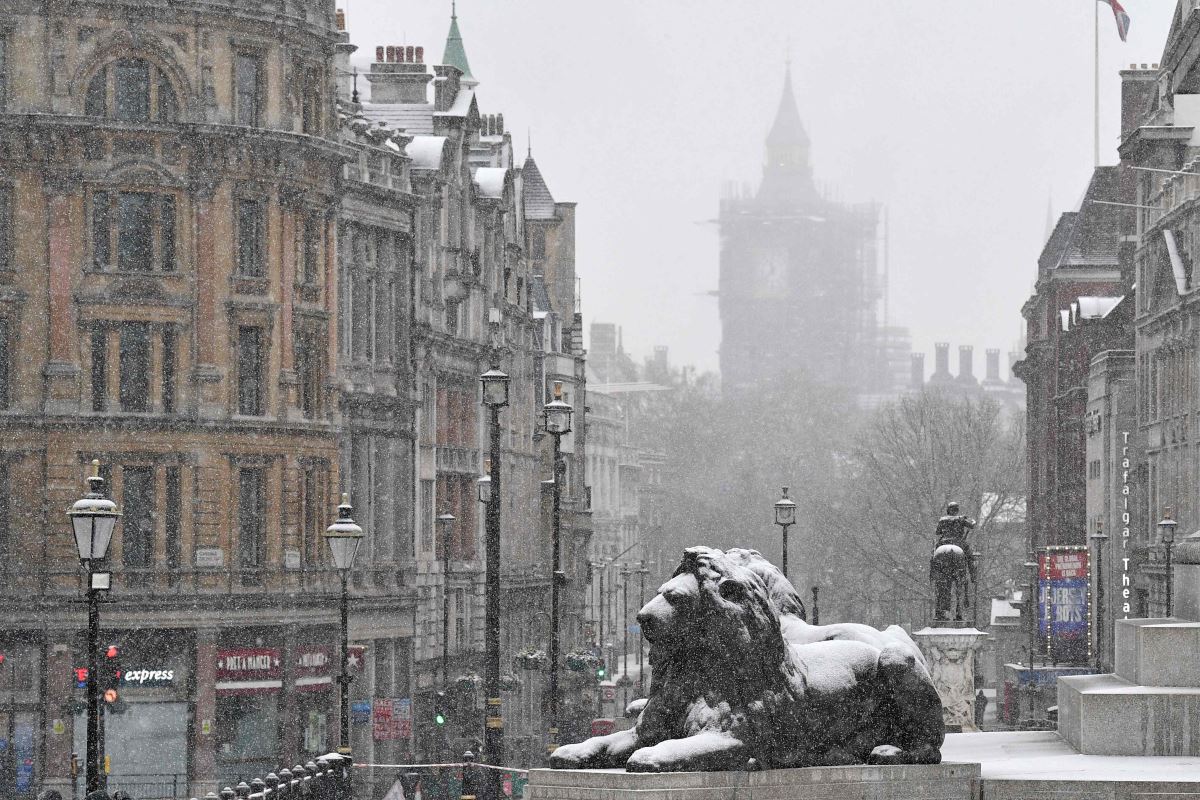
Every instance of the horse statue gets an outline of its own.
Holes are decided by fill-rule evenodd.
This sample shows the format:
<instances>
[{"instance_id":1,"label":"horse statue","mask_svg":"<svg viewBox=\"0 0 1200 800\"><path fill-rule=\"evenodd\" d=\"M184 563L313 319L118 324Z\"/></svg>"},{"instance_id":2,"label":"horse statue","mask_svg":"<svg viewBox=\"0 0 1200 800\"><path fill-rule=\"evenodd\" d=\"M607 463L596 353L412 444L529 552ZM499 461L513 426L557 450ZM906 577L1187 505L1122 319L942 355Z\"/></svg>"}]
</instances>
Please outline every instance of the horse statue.
<instances>
[{"instance_id":1,"label":"horse statue","mask_svg":"<svg viewBox=\"0 0 1200 800\"><path fill-rule=\"evenodd\" d=\"M936 620L949 620L953 598L954 620L959 621L963 620L963 607L969 607L968 585L969 581L968 558L962 547L955 544L943 544L935 548L930 563L930 576L934 587Z\"/></svg>"}]
</instances>

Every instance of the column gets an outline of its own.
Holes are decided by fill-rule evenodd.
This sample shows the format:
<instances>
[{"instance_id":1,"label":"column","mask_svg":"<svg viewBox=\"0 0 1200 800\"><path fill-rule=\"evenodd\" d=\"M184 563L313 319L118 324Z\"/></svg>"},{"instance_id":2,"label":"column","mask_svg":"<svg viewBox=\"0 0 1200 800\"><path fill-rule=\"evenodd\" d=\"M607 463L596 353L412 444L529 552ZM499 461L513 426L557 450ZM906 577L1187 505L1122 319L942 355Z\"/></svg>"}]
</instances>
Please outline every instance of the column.
<instances>
[{"instance_id":1,"label":"column","mask_svg":"<svg viewBox=\"0 0 1200 800\"><path fill-rule=\"evenodd\" d=\"M277 221L279 235L277 239L280 243L278 256L280 267L279 271L281 311L280 328L280 365L279 384L281 413L288 419L300 419L298 379L294 364L295 341L293 326L295 297L297 241L297 222L301 214L301 196L290 193L271 204L271 219ZM273 263L274 259L269 254L268 263ZM276 236L270 236L272 241L276 241ZM269 246L268 253L275 248Z\"/></svg>"},{"instance_id":2,"label":"column","mask_svg":"<svg viewBox=\"0 0 1200 800\"><path fill-rule=\"evenodd\" d=\"M46 714L44 731L45 753L43 764L42 788L58 790L64 797L71 796L71 755L73 748L73 736L74 718L70 711L73 699L74 675L73 653L68 642L52 642L47 644L45 665L46 673ZM80 763L83 764L83 754L79 753ZM70 638L60 633L61 638Z\"/></svg>"},{"instance_id":3,"label":"column","mask_svg":"<svg viewBox=\"0 0 1200 800\"><path fill-rule=\"evenodd\" d=\"M47 197L48 283L48 304L50 357L44 368L44 411L48 414L70 414L78 412L80 395L78 354L76 348L78 337L72 298L72 277L76 266L81 262L80 247L83 224L81 182L76 175L50 175L45 179L44 188Z\"/></svg>"},{"instance_id":4,"label":"column","mask_svg":"<svg viewBox=\"0 0 1200 800\"><path fill-rule=\"evenodd\" d=\"M223 416L226 404L221 394L221 372L218 359L222 350L229 350L218 340L217 289L222 273L218 260L223 251L219 246L220 234L223 230L233 241L232 219L221 220L215 202L215 177L193 186L192 195L196 230L195 243L195 261L197 297L193 323L196 345L193 358L194 407L200 416L210 418Z\"/></svg>"}]
</instances>

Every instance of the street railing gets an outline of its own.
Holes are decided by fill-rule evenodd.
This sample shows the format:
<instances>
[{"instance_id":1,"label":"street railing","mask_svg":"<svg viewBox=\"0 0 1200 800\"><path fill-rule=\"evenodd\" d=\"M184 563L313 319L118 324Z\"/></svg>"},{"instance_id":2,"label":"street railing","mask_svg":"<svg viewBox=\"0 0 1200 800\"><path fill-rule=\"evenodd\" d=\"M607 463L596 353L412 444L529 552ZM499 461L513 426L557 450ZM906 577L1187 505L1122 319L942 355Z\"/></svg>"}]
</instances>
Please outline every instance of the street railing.
<instances>
[{"instance_id":1,"label":"street railing","mask_svg":"<svg viewBox=\"0 0 1200 800\"><path fill-rule=\"evenodd\" d=\"M226 786L219 791L206 794L203 800L314 800L353 800L350 769L353 763L349 756L332 753L300 765L270 773L262 778L256 778L248 783L243 781L233 787Z\"/></svg>"}]
</instances>

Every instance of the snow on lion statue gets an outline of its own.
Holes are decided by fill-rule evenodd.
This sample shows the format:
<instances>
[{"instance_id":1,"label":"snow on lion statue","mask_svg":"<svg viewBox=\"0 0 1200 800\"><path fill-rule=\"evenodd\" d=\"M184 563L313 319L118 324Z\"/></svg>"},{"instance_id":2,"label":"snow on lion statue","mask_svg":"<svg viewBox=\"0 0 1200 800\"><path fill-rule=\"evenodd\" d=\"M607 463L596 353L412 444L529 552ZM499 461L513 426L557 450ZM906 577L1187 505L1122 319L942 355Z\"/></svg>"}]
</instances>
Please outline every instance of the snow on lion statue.
<instances>
[{"instance_id":1,"label":"snow on lion statue","mask_svg":"<svg viewBox=\"0 0 1200 800\"><path fill-rule=\"evenodd\" d=\"M557 748L549 763L556 768L605 768L625 766L630 772L708 771L865 763L939 763L944 733L942 707L920 650L901 627L892 626L883 631L858 623L811 627L804 620L801 599L781 572L754 550L687 548L674 575L636 616L651 647L652 684L635 728Z\"/></svg>"}]
</instances>

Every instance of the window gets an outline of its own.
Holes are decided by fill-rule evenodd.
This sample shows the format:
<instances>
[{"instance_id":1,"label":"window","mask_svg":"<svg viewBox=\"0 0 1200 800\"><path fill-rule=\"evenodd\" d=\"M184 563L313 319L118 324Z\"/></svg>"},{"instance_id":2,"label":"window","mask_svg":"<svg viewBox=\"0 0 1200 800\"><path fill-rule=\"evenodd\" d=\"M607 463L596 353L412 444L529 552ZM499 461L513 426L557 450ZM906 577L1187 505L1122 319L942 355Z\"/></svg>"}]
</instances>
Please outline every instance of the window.
<instances>
[{"instance_id":1,"label":"window","mask_svg":"<svg viewBox=\"0 0 1200 800\"><path fill-rule=\"evenodd\" d=\"M11 333L8 319L0 317L0 409L5 409L9 407L11 401L10 390L10 374L13 359Z\"/></svg>"},{"instance_id":2,"label":"window","mask_svg":"<svg viewBox=\"0 0 1200 800\"><path fill-rule=\"evenodd\" d=\"M459 331L459 309L460 305L458 301L447 301L445 304L445 329L448 334L454 335L458 335Z\"/></svg>"},{"instance_id":3,"label":"window","mask_svg":"<svg viewBox=\"0 0 1200 800\"><path fill-rule=\"evenodd\" d=\"M244 277L262 277L264 273L264 246L265 238L263 205L260 201L248 199L237 199L236 206L237 249L237 272Z\"/></svg>"},{"instance_id":4,"label":"window","mask_svg":"<svg viewBox=\"0 0 1200 800\"><path fill-rule=\"evenodd\" d=\"M238 329L237 372L238 414L257 416L263 414L262 391L263 367L263 354L262 331L256 327L241 327Z\"/></svg>"},{"instance_id":5,"label":"window","mask_svg":"<svg viewBox=\"0 0 1200 800\"><path fill-rule=\"evenodd\" d=\"M321 135L321 119L324 96L321 70L316 67L309 67L304 70L304 75L301 88L302 118L302 133L313 135Z\"/></svg>"},{"instance_id":6,"label":"window","mask_svg":"<svg viewBox=\"0 0 1200 800\"><path fill-rule=\"evenodd\" d=\"M434 492L435 482L431 480L421 480L420 485L420 516L419 523L421 546L421 551L427 553L434 549L433 542Z\"/></svg>"},{"instance_id":7,"label":"window","mask_svg":"<svg viewBox=\"0 0 1200 800\"><path fill-rule=\"evenodd\" d=\"M176 572L182 567L182 498L181 471L178 466L166 467L165 484L165 553L167 569L171 572Z\"/></svg>"},{"instance_id":8,"label":"window","mask_svg":"<svg viewBox=\"0 0 1200 800\"><path fill-rule=\"evenodd\" d=\"M301 331L297 344L296 360L301 410L306 418L317 418L321 412L322 389L324 374L322 349L319 334L312 330Z\"/></svg>"},{"instance_id":9,"label":"window","mask_svg":"<svg viewBox=\"0 0 1200 800\"><path fill-rule=\"evenodd\" d=\"M316 566L323 563L324 549L321 535L324 529L325 511L321 475L318 465L310 464L303 468L301 487L302 491L301 508L303 516L301 527L304 566Z\"/></svg>"},{"instance_id":10,"label":"window","mask_svg":"<svg viewBox=\"0 0 1200 800\"><path fill-rule=\"evenodd\" d=\"M0 186L0 272L13 269L12 255L13 237L13 214L11 189L7 186ZM0 62L0 92L2 92L2 72L3 66ZM0 38L0 53L2 53L3 38Z\"/></svg>"},{"instance_id":11,"label":"window","mask_svg":"<svg viewBox=\"0 0 1200 800\"><path fill-rule=\"evenodd\" d=\"M252 569L262 566L265 559L265 539L263 533L265 513L264 490L264 471L260 468L241 468L238 475L238 542L239 564L242 569Z\"/></svg>"},{"instance_id":12,"label":"window","mask_svg":"<svg viewBox=\"0 0 1200 800\"><path fill-rule=\"evenodd\" d=\"M138 322L122 323L120 331L119 400L121 412L145 412L151 410L150 395L150 327L148 323Z\"/></svg>"},{"instance_id":13,"label":"window","mask_svg":"<svg viewBox=\"0 0 1200 800\"><path fill-rule=\"evenodd\" d=\"M305 214L303 226L302 257L302 283L307 286L315 286L320 280L320 264L321 220L316 213Z\"/></svg>"},{"instance_id":14,"label":"window","mask_svg":"<svg viewBox=\"0 0 1200 800\"><path fill-rule=\"evenodd\" d=\"M178 336L174 326L168 326L163 329L162 338L161 391L162 410L166 413L173 413L176 409L176 382L175 377L177 369L177 348Z\"/></svg>"},{"instance_id":15,"label":"window","mask_svg":"<svg viewBox=\"0 0 1200 800\"><path fill-rule=\"evenodd\" d=\"M9 561L10 520L12 488L8 463L0 462L0 562L7 565Z\"/></svg>"},{"instance_id":16,"label":"window","mask_svg":"<svg viewBox=\"0 0 1200 800\"><path fill-rule=\"evenodd\" d=\"M91 210L92 254L93 265L98 269L110 269L114 264L117 270L135 272L174 271L176 262L176 217L174 196L141 192L119 192L97 191L92 194Z\"/></svg>"},{"instance_id":17,"label":"window","mask_svg":"<svg viewBox=\"0 0 1200 800\"><path fill-rule=\"evenodd\" d=\"M123 494L122 499L122 564L128 568L146 568L153 566L153 552L155 521L154 468L149 466L127 466L122 469Z\"/></svg>"},{"instance_id":18,"label":"window","mask_svg":"<svg viewBox=\"0 0 1200 800\"><path fill-rule=\"evenodd\" d=\"M179 106L176 94L170 81L162 70L144 59L127 58L114 61L101 68L90 81L85 98L85 115L106 117L129 122L171 122L177 120Z\"/></svg>"},{"instance_id":19,"label":"window","mask_svg":"<svg viewBox=\"0 0 1200 800\"><path fill-rule=\"evenodd\" d=\"M92 329L91 336L91 373L92 411L103 411L107 409L107 330L102 326L97 326Z\"/></svg>"},{"instance_id":20,"label":"window","mask_svg":"<svg viewBox=\"0 0 1200 800\"><path fill-rule=\"evenodd\" d=\"M5 35L0 32L0 110L4 109L6 105L7 95L7 60L8 56L7 49L7 40Z\"/></svg>"},{"instance_id":21,"label":"window","mask_svg":"<svg viewBox=\"0 0 1200 800\"><path fill-rule=\"evenodd\" d=\"M235 61L234 78L235 123L240 125L257 126L260 120L261 90L260 61L257 56L246 54L238 54Z\"/></svg>"}]
</instances>

